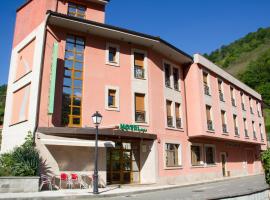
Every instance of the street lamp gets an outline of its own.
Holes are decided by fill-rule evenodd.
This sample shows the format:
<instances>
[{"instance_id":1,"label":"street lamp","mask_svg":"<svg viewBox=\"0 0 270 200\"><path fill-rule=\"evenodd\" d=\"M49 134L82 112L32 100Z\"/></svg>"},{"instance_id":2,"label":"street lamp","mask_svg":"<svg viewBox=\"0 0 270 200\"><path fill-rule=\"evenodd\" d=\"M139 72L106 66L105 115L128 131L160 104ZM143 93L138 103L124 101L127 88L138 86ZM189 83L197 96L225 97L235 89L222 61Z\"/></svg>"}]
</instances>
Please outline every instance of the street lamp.
<instances>
[{"instance_id":1,"label":"street lamp","mask_svg":"<svg viewBox=\"0 0 270 200\"><path fill-rule=\"evenodd\" d=\"M95 164L94 168L93 183L93 194L99 194L98 187L98 127L101 122L102 118L102 116L97 110L92 116L93 123L94 123L96 127L95 144Z\"/></svg>"}]
</instances>

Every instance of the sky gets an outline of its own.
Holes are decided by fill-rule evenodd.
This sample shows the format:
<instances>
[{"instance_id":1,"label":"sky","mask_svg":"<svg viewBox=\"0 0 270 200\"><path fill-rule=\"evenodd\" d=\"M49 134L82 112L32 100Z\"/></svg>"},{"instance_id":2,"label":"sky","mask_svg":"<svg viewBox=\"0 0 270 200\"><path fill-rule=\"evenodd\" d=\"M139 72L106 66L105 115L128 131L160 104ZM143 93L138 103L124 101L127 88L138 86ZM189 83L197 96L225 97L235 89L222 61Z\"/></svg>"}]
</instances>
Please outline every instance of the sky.
<instances>
[{"instance_id":1,"label":"sky","mask_svg":"<svg viewBox=\"0 0 270 200\"><path fill-rule=\"evenodd\" d=\"M195 53L209 53L223 45L228 44L250 32L254 32L260 27L270 27L270 0L166 0L110 0L106 10L106 23L109 24L161 37L182 50L191 55ZM0 32L0 85L7 83L14 28L16 13L16 9L26 1L24 0L9 0L4 3L5 9L2 9L0 16L0 23L1 27Z\"/></svg>"}]
</instances>

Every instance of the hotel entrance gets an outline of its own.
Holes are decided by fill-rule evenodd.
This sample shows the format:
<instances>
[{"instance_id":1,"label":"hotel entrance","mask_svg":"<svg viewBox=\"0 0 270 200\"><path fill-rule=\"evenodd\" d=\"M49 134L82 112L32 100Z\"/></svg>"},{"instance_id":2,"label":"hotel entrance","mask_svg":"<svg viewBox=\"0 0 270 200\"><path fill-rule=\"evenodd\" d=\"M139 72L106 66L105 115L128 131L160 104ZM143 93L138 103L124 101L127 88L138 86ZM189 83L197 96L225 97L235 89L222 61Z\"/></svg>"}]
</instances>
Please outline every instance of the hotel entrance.
<instances>
[{"instance_id":1,"label":"hotel entrance","mask_svg":"<svg viewBox=\"0 0 270 200\"><path fill-rule=\"evenodd\" d=\"M107 183L110 184L120 184L139 183L140 181L140 166L139 168L140 157L139 142L116 141L115 144L115 148L107 148Z\"/></svg>"}]
</instances>

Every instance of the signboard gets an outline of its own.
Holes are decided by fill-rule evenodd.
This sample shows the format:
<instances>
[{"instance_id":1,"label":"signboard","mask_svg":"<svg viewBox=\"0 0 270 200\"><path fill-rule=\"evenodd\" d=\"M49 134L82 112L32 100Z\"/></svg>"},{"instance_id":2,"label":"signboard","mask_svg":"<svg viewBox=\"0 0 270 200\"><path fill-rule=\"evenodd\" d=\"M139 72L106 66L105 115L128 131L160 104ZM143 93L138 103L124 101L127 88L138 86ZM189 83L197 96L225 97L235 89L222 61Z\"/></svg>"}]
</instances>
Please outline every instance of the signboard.
<instances>
[{"instance_id":1,"label":"signboard","mask_svg":"<svg viewBox=\"0 0 270 200\"><path fill-rule=\"evenodd\" d=\"M147 129L143 128L142 129L139 125L125 124L120 124L119 129L125 131L141 132L143 133L147 132Z\"/></svg>"}]
</instances>

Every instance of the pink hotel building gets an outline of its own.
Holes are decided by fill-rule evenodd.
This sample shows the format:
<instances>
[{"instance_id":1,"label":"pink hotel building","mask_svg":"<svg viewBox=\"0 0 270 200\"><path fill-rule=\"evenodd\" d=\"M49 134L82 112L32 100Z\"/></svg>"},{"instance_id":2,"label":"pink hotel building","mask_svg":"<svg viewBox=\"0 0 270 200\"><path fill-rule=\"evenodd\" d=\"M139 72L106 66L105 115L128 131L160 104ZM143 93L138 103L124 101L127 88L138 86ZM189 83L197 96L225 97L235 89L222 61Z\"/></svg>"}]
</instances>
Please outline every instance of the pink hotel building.
<instances>
[{"instance_id":1,"label":"pink hotel building","mask_svg":"<svg viewBox=\"0 0 270 200\"><path fill-rule=\"evenodd\" d=\"M29 0L17 10L17 14L11 58L1 152L6 152L23 143L26 135L30 131L35 139L35 143L52 174L63 172L92 173L94 157L94 138L95 130L90 116L97 110L103 115L99 136L99 163L100 181L103 185L117 183L161 183L166 184L194 182L217 179L225 177L242 176L262 173L259 153L266 148L266 137L261 106L262 100L259 94L202 56L197 53L192 57L171 44L157 37L105 24L105 7L109 0Z\"/></svg>"}]
</instances>

